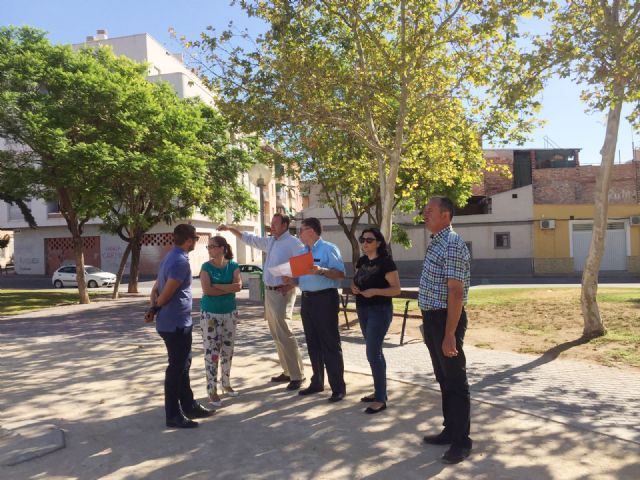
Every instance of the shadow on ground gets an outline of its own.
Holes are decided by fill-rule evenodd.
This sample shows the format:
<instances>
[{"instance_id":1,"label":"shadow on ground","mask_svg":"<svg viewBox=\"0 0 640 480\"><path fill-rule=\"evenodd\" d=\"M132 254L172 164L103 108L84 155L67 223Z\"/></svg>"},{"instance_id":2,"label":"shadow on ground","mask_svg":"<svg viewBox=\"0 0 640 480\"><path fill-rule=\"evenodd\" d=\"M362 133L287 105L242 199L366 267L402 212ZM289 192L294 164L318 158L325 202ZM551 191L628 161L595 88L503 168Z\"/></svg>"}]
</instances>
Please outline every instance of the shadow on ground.
<instances>
[{"instance_id":1,"label":"shadow on ground","mask_svg":"<svg viewBox=\"0 0 640 480\"><path fill-rule=\"evenodd\" d=\"M369 375L347 374L348 397L337 405L327 403L328 392L303 398L267 381L278 370L273 344L261 315L261 306L244 303L233 370L234 386L242 392L239 398L228 399L215 416L202 422L199 429L188 431L165 430L161 384L165 363L164 347L152 328L141 323L144 301L124 300L107 304L63 308L1 321L0 339L0 381L4 389L0 402L2 427L38 422L54 423L67 431L67 448L30 462L0 470L2 478L179 478L334 479L463 478L485 479L508 478L562 479L581 478L640 478L637 446L486 404L474 404L473 419L474 455L459 466L444 466L439 460L444 448L421 445L421 435L440 429L439 395L429 389L391 381L389 408L380 415L366 416L358 399L372 389ZM194 340L193 388L201 399L205 393L202 353L197 333Z\"/></svg>"}]
</instances>

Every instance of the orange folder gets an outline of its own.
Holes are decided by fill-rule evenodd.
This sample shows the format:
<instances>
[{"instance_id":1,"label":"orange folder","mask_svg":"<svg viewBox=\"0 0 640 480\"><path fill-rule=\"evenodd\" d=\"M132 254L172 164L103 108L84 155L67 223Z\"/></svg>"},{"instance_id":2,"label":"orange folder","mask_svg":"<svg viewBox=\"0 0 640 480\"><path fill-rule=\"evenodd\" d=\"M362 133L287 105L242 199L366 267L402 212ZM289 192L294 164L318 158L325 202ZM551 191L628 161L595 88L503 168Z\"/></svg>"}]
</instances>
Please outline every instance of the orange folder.
<instances>
[{"instance_id":1,"label":"orange folder","mask_svg":"<svg viewBox=\"0 0 640 480\"><path fill-rule=\"evenodd\" d=\"M290 257L289 261L293 277L297 277L310 274L311 272L311 268L313 265L313 256L311 252L306 253L301 255Z\"/></svg>"}]
</instances>

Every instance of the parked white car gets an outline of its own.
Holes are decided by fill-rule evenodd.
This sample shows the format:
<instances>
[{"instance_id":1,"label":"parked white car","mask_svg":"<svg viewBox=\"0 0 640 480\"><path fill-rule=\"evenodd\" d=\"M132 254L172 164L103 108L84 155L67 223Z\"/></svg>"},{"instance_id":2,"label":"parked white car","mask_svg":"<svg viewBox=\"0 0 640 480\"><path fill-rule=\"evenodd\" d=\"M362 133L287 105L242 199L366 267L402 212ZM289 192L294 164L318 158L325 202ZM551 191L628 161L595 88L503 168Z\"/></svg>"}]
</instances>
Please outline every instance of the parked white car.
<instances>
[{"instance_id":1,"label":"parked white car","mask_svg":"<svg viewBox=\"0 0 640 480\"><path fill-rule=\"evenodd\" d=\"M85 280L88 288L109 287L114 285L116 279L116 275L102 270L96 267L85 265ZM68 265L58 268L53 274L52 279L52 283L55 288L61 288L69 286L77 286L76 271L76 265Z\"/></svg>"},{"instance_id":2,"label":"parked white car","mask_svg":"<svg viewBox=\"0 0 640 480\"><path fill-rule=\"evenodd\" d=\"M239 267L243 288L249 288L249 279L252 275L261 274L263 271L261 267L255 265L247 264L240 264Z\"/></svg>"}]
</instances>

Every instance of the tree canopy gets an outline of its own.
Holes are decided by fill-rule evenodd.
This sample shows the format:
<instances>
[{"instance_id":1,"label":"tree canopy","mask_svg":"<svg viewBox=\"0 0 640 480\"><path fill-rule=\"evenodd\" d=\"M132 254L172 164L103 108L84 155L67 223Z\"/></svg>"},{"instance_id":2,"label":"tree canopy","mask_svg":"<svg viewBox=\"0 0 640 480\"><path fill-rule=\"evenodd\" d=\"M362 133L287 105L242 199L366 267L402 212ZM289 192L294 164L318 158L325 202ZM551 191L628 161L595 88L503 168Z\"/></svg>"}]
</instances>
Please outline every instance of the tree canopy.
<instances>
[{"instance_id":1,"label":"tree canopy","mask_svg":"<svg viewBox=\"0 0 640 480\"><path fill-rule=\"evenodd\" d=\"M438 182L451 183L450 173L464 161L470 161L469 175L477 176L483 165L480 139L511 141L521 141L534 125L531 115L538 107L534 97L542 85L538 72L522 69L525 54L518 49L518 19L523 15L542 15L548 2L534 0L522 1L505 1L367 0L282 0L260 1L246 0L239 2L248 14L262 18L269 26L267 33L257 39L254 48L243 46L229 47L233 33L206 34L198 41L187 44L203 53L201 73L220 88L222 109L247 129L277 138L292 125L311 129L331 129L355 139L369 150L381 197L381 228L388 238L391 228L391 214L396 201L401 165L410 164L410 169L427 172L435 165L440 166ZM412 187L422 185L414 179L401 185L403 195L413 195Z\"/></svg>"},{"instance_id":2,"label":"tree canopy","mask_svg":"<svg viewBox=\"0 0 640 480\"><path fill-rule=\"evenodd\" d=\"M151 83L146 78L147 66L113 54L109 47L87 48L75 51L69 46L50 45L42 31L26 27L0 28L0 136L21 148L1 155L2 172L11 172L11 190L3 191L5 198L41 198L56 201L73 239L81 301L85 303L89 301L84 282L82 238L86 222L101 217L112 231L129 232L123 238L139 242L143 233L156 223L190 216L196 208L215 217L230 206L236 218L256 209L247 192L239 183L240 174L251 160L250 149L244 147L250 140L232 143L221 115L200 102L179 99L168 85ZM4 173L0 178L0 188L8 185Z\"/></svg>"}]
</instances>

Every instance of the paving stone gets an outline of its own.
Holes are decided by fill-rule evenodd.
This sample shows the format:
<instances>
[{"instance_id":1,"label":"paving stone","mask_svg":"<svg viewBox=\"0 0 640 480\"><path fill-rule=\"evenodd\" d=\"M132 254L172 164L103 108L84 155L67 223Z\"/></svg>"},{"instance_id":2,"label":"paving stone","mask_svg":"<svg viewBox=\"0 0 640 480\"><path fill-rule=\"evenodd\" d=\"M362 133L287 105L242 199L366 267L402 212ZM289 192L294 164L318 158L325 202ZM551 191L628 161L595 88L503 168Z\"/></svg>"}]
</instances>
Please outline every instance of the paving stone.
<instances>
[{"instance_id":1,"label":"paving stone","mask_svg":"<svg viewBox=\"0 0 640 480\"><path fill-rule=\"evenodd\" d=\"M37 458L65 447L65 436L63 431L54 425L48 424L42 425L30 425L12 429L8 429L0 428L0 465L5 466L11 466Z\"/></svg>"}]
</instances>

